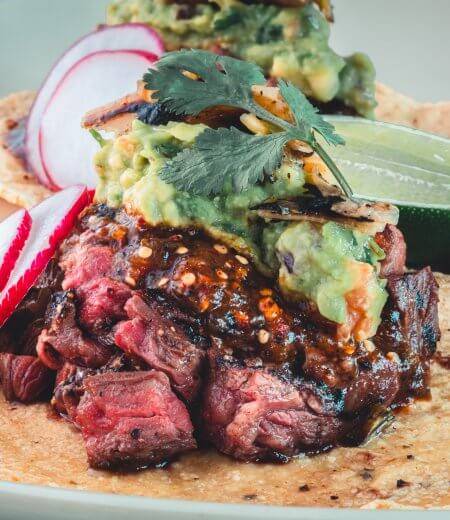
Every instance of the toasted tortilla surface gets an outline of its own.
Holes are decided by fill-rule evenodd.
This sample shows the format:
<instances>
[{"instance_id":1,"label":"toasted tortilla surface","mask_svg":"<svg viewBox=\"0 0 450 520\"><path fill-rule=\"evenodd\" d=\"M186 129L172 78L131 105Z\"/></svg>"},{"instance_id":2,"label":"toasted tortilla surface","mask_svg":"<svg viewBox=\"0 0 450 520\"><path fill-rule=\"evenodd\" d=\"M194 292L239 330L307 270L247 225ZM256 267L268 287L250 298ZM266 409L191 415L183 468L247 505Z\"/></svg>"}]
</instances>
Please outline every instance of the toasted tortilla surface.
<instances>
[{"instance_id":1,"label":"toasted tortilla surface","mask_svg":"<svg viewBox=\"0 0 450 520\"><path fill-rule=\"evenodd\" d=\"M35 96L34 92L26 91L11 94L11 95L0 100L0 197L12 205L23 206L21 207L29 208L40 202L50 194L49 190L43 186L35 179L34 175L27 171L25 164L21 159L12 154L8 148L6 139L8 132L16 127L22 119L26 117L30 109Z\"/></svg>"},{"instance_id":2,"label":"toasted tortilla surface","mask_svg":"<svg viewBox=\"0 0 450 520\"><path fill-rule=\"evenodd\" d=\"M408 97L381 83L376 83L376 98L378 105L375 111L375 116L378 120L407 126L417 128L424 131L448 137L450 137L450 101L446 101L435 103L420 103Z\"/></svg>"},{"instance_id":3,"label":"toasted tortilla surface","mask_svg":"<svg viewBox=\"0 0 450 520\"><path fill-rule=\"evenodd\" d=\"M54 416L48 404L24 405L8 403L0 396L0 480L67 488L154 497L223 502L240 502L277 505L368 508L450 508L450 464L449 457L450 435L450 390L449 371L433 360L432 367L432 400L418 401L397 415L397 419L381 436L365 445L355 448L338 448L327 453L311 457L304 456L283 465L242 463L221 455L213 450L196 451L182 457L165 469L150 469L136 473L122 474L97 471L89 468L81 435L65 421ZM450 276L437 275L440 286L440 318L443 337L438 348L443 354L450 355Z\"/></svg>"}]
</instances>

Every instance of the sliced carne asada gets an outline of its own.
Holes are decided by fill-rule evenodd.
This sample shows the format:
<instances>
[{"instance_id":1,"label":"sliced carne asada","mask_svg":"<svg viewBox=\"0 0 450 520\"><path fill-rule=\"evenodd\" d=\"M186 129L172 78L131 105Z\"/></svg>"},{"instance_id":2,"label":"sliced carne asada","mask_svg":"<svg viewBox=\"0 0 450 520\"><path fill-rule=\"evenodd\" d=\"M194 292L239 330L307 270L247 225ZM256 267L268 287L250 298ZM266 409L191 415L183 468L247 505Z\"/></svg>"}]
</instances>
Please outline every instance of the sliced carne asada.
<instances>
[{"instance_id":1,"label":"sliced carne asada","mask_svg":"<svg viewBox=\"0 0 450 520\"><path fill-rule=\"evenodd\" d=\"M110 278L102 277L91 280L84 285L76 292L80 302L78 319L81 326L92 335L99 337L106 337L114 325L128 316L125 310L125 305L132 295L130 288L126 285Z\"/></svg>"},{"instance_id":2,"label":"sliced carne asada","mask_svg":"<svg viewBox=\"0 0 450 520\"><path fill-rule=\"evenodd\" d=\"M387 228L378 239L386 253L384 266L390 298L374 341L338 340L334 324L323 318L310 302L286 302L273 282L258 273L252 262L235 250L198 230L152 227L122 210L105 210L105 206L94 205L84 212L72 236L62 245L56 284L48 283L53 295L45 317L41 309L39 318L46 326L39 336L37 351L43 364L58 372L52 403L57 411L82 429L91 465L98 468L141 467L157 464L196 446L189 412L195 417L200 437L214 444L219 450L241 460L287 460L299 452L315 452L339 445L361 442L373 422L390 408L403 404L412 396L427 394L429 365L439 333L437 326L437 287L430 270L404 274L404 244L398 231ZM35 399L34 394L12 393L10 378L6 394L22 400ZM52 372L43 367L52 382ZM42 366L34 357L29 362Z\"/></svg>"},{"instance_id":3,"label":"sliced carne asada","mask_svg":"<svg viewBox=\"0 0 450 520\"><path fill-rule=\"evenodd\" d=\"M111 349L88 337L81 330L77 322L77 311L76 296L73 291L65 291L54 294L50 307L50 326L43 330L38 338L37 349L38 356L45 365L54 370L59 369L66 361L81 366L94 368L104 366L112 356Z\"/></svg>"},{"instance_id":4,"label":"sliced carne asada","mask_svg":"<svg viewBox=\"0 0 450 520\"><path fill-rule=\"evenodd\" d=\"M129 355L138 357L147 363L149 367L164 372L169 378L174 389L184 398L188 401L192 401L197 394L200 382L200 375L204 358L204 351L192 343L181 328L161 314L156 303L148 305L136 294L126 302L125 307L129 320L121 322L117 327L114 336L116 345Z\"/></svg>"},{"instance_id":5,"label":"sliced carne asada","mask_svg":"<svg viewBox=\"0 0 450 520\"><path fill-rule=\"evenodd\" d=\"M384 231L375 235L375 239L377 243L383 250L386 256L384 260L381 263L381 270L380 275L383 277L388 277L392 275L400 275L404 273L406 260L406 244L402 232L397 227L390 224L387 224Z\"/></svg>"},{"instance_id":6,"label":"sliced carne asada","mask_svg":"<svg viewBox=\"0 0 450 520\"><path fill-rule=\"evenodd\" d=\"M52 388L54 381L54 377L51 371L36 357L23 355L16 355L8 353L0 353L0 380L5 398L9 401L19 401L25 403L36 401Z\"/></svg>"},{"instance_id":7,"label":"sliced carne asada","mask_svg":"<svg viewBox=\"0 0 450 520\"><path fill-rule=\"evenodd\" d=\"M339 403L335 404L331 399L326 400L321 397L318 388L314 389L314 385L292 381L292 375L287 371L279 375L261 366L256 368L231 360L218 357L213 359L210 379L204 394L203 423L208 439L221 451L241 460L273 460L286 459L301 451L309 451L322 450L336 444L344 437L349 425L339 418Z\"/></svg>"},{"instance_id":8,"label":"sliced carne asada","mask_svg":"<svg viewBox=\"0 0 450 520\"><path fill-rule=\"evenodd\" d=\"M36 345L37 339L42 330L45 326L45 315L47 307L53 294L61 289L61 283L63 278L63 274L58 265L57 261L52 260L24 299L19 305L12 316L0 330L0 352L8 352L25 355L36 356Z\"/></svg>"},{"instance_id":9,"label":"sliced carne asada","mask_svg":"<svg viewBox=\"0 0 450 520\"><path fill-rule=\"evenodd\" d=\"M383 320L374 339L375 345L387 356L393 359L397 359L401 367L402 382L400 402L408 400L408 396L423 396L428 394L429 361L435 352L437 342L440 338L440 334L437 311L438 297L438 285L430 269L425 268L420 271L413 273L408 273L401 276L395 275L388 278L388 287L390 298L383 312Z\"/></svg>"},{"instance_id":10,"label":"sliced carne asada","mask_svg":"<svg viewBox=\"0 0 450 520\"><path fill-rule=\"evenodd\" d=\"M172 393L167 376L161 372L149 371L131 373L121 372L117 373L109 372L86 377L83 382L83 394L77 407L72 414L74 421L81 429L86 445L89 461L93 467L105 469L117 467L140 468L166 461L176 455L195 448L196 443L193 437L193 427L187 410L182 402Z\"/></svg>"}]
</instances>

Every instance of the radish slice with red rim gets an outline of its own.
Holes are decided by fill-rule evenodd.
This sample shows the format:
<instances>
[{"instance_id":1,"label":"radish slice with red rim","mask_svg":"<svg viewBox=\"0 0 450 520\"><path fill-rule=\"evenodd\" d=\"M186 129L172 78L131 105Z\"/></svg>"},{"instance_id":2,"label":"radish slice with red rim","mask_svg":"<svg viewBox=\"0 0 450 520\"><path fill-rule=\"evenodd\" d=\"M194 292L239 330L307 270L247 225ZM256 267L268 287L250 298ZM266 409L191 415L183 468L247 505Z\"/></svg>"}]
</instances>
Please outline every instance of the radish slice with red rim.
<instances>
[{"instance_id":1,"label":"radish slice with red rim","mask_svg":"<svg viewBox=\"0 0 450 520\"><path fill-rule=\"evenodd\" d=\"M8 280L29 235L32 223L30 214L25 210L19 210L3 221L0 225L0 291L5 287Z\"/></svg>"},{"instance_id":2,"label":"radish slice with red rim","mask_svg":"<svg viewBox=\"0 0 450 520\"><path fill-rule=\"evenodd\" d=\"M48 104L61 80L73 66L77 62L90 54L101 51L112 51L126 49L154 54L159 57L164 51L164 47L161 38L152 28L144 24L129 23L113 26L103 26L97 31L91 33L79 40L71 47L65 53L55 64L40 89L28 117L26 132L26 154L29 167L33 171L40 181L50 187L56 188L46 175L39 152L39 139L38 135L42 117ZM102 102L107 102L113 99L105 97Z\"/></svg>"},{"instance_id":3,"label":"radish slice with red rim","mask_svg":"<svg viewBox=\"0 0 450 520\"><path fill-rule=\"evenodd\" d=\"M29 236L6 285L0 295L0 327L8 319L44 270L52 257L61 241L70 233L79 214L90 201L89 193L85 186L76 185L59 192L32 209L30 211L32 223Z\"/></svg>"},{"instance_id":4,"label":"radish slice with red rim","mask_svg":"<svg viewBox=\"0 0 450 520\"><path fill-rule=\"evenodd\" d=\"M61 188L82 182L91 188L96 186L97 176L94 170L92 159L99 145L88 132L81 127L81 119L88 110L124 95L136 89L136 82L157 59L154 55L146 53L125 50L127 51L107 51L95 53L85 57L73 66L59 84L42 118L39 139L42 162L47 176L52 180L52 184Z\"/></svg>"}]
</instances>

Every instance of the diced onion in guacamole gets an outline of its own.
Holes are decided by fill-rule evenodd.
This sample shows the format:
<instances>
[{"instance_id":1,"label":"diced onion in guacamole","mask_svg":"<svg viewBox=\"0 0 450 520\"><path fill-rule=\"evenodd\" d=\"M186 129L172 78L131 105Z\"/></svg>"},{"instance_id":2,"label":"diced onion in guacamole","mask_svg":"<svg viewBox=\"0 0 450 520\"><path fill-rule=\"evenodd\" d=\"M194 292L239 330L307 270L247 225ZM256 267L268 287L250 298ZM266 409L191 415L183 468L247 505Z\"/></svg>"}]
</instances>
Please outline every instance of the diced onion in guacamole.
<instances>
[{"instance_id":1,"label":"diced onion in guacamole","mask_svg":"<svg viewBox=\"0 0 450 520\"><path fill-rule=\"evenodd\" d=\"M379 260L383 259L384 254L371 237L357 231L353 231L333 222L322 225L300 222L289 226L280 234L275 247L280 264L279 281L280 287L288 297L309 299L315 303L321 315L330 320L339 324L340 335L345 338L352 333L357 340L365 339L374 335L379 324L381 311L387 299L387 294L384 288L384 282L379 279L375 268Z\"/></svg>"},{"instance_id":2,"label":"diced onion in guacamole","mask_svg":"<svg viewBox=\"0 0 450 520\"><path fill-rule=\"evenodd\" d=\"M148 23L160 33L168 50L173 50L181 47L192 48L214 49L218 46L236 57L257 63L269 75L289 80L302 89L305 94L320 102L328 102L336 98L366 117L372 117L375 104L375 75L373 65L368 57L358 53L346 59L338 55L329 47L329 24L318 8L311 3L301 7L284 7L259 3L248 3L235 0L215 0L198 4L168 2L164 0L115 0L108 8L108 23L113 24L128 22Z\"/></svg>"}]
</instances>

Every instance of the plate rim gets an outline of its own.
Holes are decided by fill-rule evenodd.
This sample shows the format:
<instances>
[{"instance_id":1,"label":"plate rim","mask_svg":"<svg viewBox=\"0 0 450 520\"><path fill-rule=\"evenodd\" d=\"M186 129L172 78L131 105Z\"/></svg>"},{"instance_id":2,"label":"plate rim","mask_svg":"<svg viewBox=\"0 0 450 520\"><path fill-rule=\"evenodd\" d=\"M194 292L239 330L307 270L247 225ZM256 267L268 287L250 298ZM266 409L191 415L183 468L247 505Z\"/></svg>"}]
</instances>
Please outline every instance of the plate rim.
<instances>
[{"instance_id":1,"label":"plate rim","mask_svg":"<svg viewBox=\"0 0 450 520\"><path fill-rule=\"evenodd\" d=\"M360 520L362 514L386 520L408 518L408 520L421 520L439 517L449 514L446 510L418 509L363 510L359 509L260 505L192 501L176 499L162 499L131 495L123 495L38 485L0 481L0 504L2 504L0 516L10 513L17 515L31 510L26 507L41 507L40 514L45 513L48 519L61 517L61 506L68 513L72 511L77 514L93 512L97 513L108 512L108 519L123 518L124 513L133 514L135 519L144 518L149 518L148 513L158 514L158 518L182 518L237 519L256 520L262 518L270 518L274 520L337 520L341 518L347 520Z\"/></svg>"}]
</instances>

